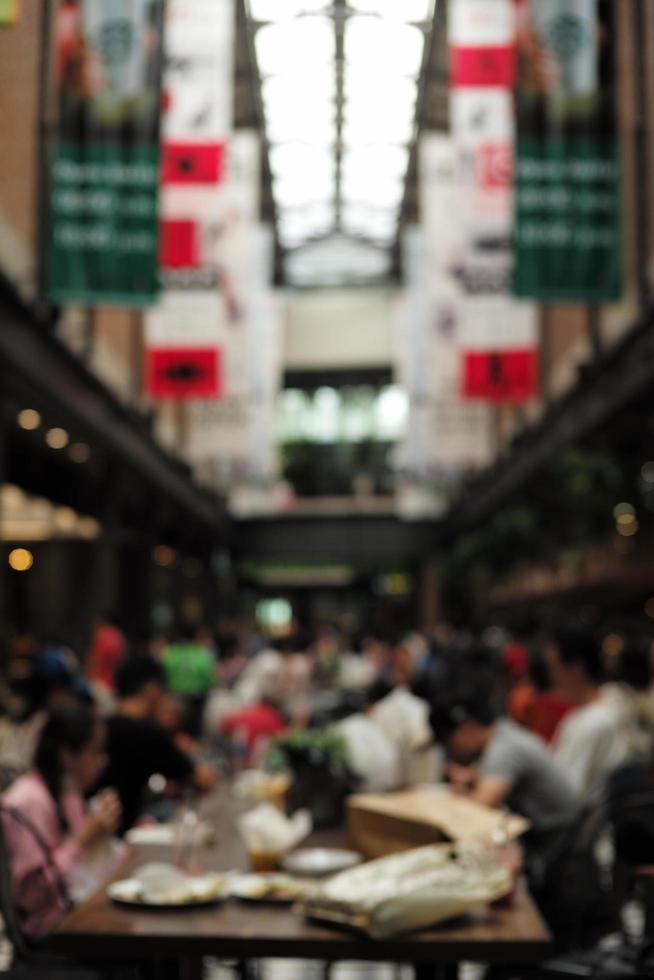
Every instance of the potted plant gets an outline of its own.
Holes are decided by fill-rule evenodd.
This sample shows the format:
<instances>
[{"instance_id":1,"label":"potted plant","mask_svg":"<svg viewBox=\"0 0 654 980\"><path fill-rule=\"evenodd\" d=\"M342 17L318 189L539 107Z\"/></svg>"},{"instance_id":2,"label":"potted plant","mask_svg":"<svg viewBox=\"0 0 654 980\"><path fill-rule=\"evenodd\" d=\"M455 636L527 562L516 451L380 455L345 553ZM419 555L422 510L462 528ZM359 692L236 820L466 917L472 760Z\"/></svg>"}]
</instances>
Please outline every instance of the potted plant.
<instances>
[{"instance_id":1,"label":"potted plant","mask_svg":"<svg viewBox=\"0 0 654 980\"><path fill-rule=\"evenodd\" d=\"M290 812L304 807L311 812L315 828L335 827L343 822L346 797L356 789L356 779L347 765L345 742L339 734L331 729L318 730L296 730L278 736L273 740L266 761L266 767L270 772L289 771L293 776L293 783L286 797Z\"/></svg>"}]
</instances>

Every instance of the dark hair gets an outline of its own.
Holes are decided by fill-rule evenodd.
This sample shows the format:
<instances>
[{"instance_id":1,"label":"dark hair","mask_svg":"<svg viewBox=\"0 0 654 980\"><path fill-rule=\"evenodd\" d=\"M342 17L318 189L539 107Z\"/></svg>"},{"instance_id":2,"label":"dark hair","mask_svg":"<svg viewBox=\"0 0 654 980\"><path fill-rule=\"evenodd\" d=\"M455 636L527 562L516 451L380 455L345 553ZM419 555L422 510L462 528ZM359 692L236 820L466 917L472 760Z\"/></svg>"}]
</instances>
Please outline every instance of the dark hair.
<instances>
[{"instance_id":1,"label":"dark hair","mask_svg":"<svg viewBox=\"0 0 654 980\"><path fill-rule=\"evenodd\" d=\"M625 683L637 691L646 691L652 683L652 671L649 658L649 652L645 643L639 642L628 642L619 655L617 664L616 679Z\"/></svg>"},{"instance_id":2,"label":"dark hair","mask_svg":"<svg viewBox=\"0 0 654 980\"><path fill-rule=\"evenodd\" d=\"M238 636L234 635L228 635L221 640L219 647L219 660L223 661L228 660L236 656L241 650L241 642Z\"/></svg>"},{"instance_id":3,"label":"dark hair","mask_svg":"<svg viewBox=\"0 0 654 980\"><path fill-rule=\"evenodd\" d=\"M600 644L594 633L589 629L582 626L574 625L559 628L552 633L552 641L558 652L560 660L567 666L580 666L590 681L600 683L604 675L602 652Z\"/></svg>"},{"instance_id":4,"label":"dark hair","mask_svg":"<svg viewBox=\"0 0 654 980\"><path fill-rule=\"evenodd\" d=\"M380 678L373 682L373 684L366 690L366 702L367 706L373 706L389 695L393 689L392 685L383 679Z\"/></svg>"},{"instance_id":5,"label":"dark hair","mask_svg":"<svg viewBox=\"0 0 654 980\"><path fill-rule=\"evenodd\" d=\"M153 682L165 687L166 681L164 669L152 656L127 656L119 665L116 671L115 680L117 695L122 698L134 696L140 694L147 685Z\"/></svg>"},{"instance_id":6,"label":"dark hair","mask_svg":"<svg viewBox=\"0 0 654 980\"><path fill-rule=\"evenodd\" d=\"M531 651L529 655L528 668L528 674L534 686L539 693L544 693L550 690L552 686L551 680L546 658L543 649L537 648Z\"/></svg>"},{"instance_id":7,"label":"dark hair","mask_svg":"<svg viewBox=\"0 0 654 980\"><path fill-rule=\"evenodd\" d=\"M78 754L92 742L98 720L92 709L82 704L59 708L52 711L45 723L38 740L34 758L34 767L42 778L55 803L60 824L63 831L67 831L69 827L61 806L64 773L61 760L61 749Z\"/></svg>"},{"instance_id":8,"label":"dark hair","mask_svg":"<svg viewBox=\"0 0 654 980\"><path fill-rule=\"evenodd\" d=\"M498 714L493 703L492 692L478 688L461 688L457 694L439 698L430 703L430 725L435 741L445 743L452 734L467 721L472 721L484 726L490 726L497 720Z\"/></svg>"}]
</instances>

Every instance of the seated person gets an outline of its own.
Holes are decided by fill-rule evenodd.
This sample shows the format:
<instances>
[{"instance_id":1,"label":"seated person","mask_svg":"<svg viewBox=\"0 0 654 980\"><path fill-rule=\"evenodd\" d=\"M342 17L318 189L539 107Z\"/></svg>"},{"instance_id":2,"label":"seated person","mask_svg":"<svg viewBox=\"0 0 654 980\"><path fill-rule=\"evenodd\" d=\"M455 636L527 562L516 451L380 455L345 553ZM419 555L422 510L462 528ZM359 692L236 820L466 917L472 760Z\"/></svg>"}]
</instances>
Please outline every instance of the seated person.
<instances>
[{"instance_id":1,"label":"seated person","mask_svg":"<svg viewBox=\"0 0 654 980\"><path fill-rule=\"evenodd\" d=\"M7 846L16 907L23 930L28 937L37 938L51 930L68 908L76 872L100 842L112 837L120 821L120 805L115 792L108 790L96 799L92 808L87 807L84 796L95 784L105 764L105 727L88 706L73 705L55 709L44 724L39 737L32 770L18 779L1 798L2 824Z\"/></svg>"},{"instance_id":2,"label":"seated person","mask_svg":"<svg viewBox=\"0 0 654 980\"><path fill-rule=\"evenodd\" d=\"M117 713L107 721L108 730L107 753L109 762L99 785L117 789L123 811L120 832L124 833L137 821L142 812L149 781L153 775L160 775L171 781L192 787L201 792L208 792L215 786L216 776L214 768L207 764L197 764L183 751L177 747L171 734L155 721L158 706L166 691L164 670L158 662L149 657L130 657L121 663L116 673L116 688L118 696Z\"/></svg>"},{"instance_id":3,"label":"seated person","mask_svg":"<svg viewBox=\"0 0 654 980\"><path fill-rule=\"evenodd\" d=\"M547 649L548 665L553 684L576 705L560 723L553 741L554 754L572 781L576 791L584 800L591 801L600 798L610 774L623 765L640 761L647 753L649 745L640 727L634 698L625 685L604 684L604 672L601 646L593 633L583 627L569 627L556 631Z\"/></svg>"},{"instance_id":4,"label":"seated person","mask_svg":"<svg viewBox=\"0 0 654 980\"><path fill-rule=\"evenodd\" d=\"M543 738L547 743L551 743L558 727L565 716L574 706L569 699L552 688L544 654L537 650L533 650L529 658L528 675L510 693L507 703L507 711L511 718L519 724Z\"/></svg>"},{"instance_id":5,"label":"seated person","mask_svg":"<svg viewBox=\"0 0 654 980\"><path fill-rule=\"evenodd\" d=\"M79 672L73 657L64 649L51 646L45 648L35 657L31 671L12 686L12 710L10 715L0 719L0 740L2 744L2 766L3 774L19 775L31 768L40 733L50 712L60 707L72 706L82 703L91 704L92 700L87 684Z\"/></svg>"},{"instance_id":6,"label":"seated person","mask_svg":"<svg viewBox=\"0 0 654 980\"><path fill-rule=\"evenodd\" d=\"M430 722L435 739L445 747L452 761L447 769L453 786L476 801L490 807L507 807L530 821L531 829L525 840L526 847L539 848L559 832L571 825L580 810L578 800L564 770L556 761L541 740L506 718L498 716L485 690L472 687L462 690L458 695L432 705Z\"/></svg>"},{"instance_id":7,"label":"seated person","mask_svg":"<svg viewBox=\"0 0 654 980\"><path fill-rule=\"evenodd\" d=\"M241 707L223 719L219 729L230 739L232 754L232 762L236 768L248 767L255 764L257 757L273 737L287 730L289 726L287 721L274 702L264 698L258 703Z\"/></svg>"},{"instance_id":8,"label":"seated person","mask_svg":"<svg viewBox=\"0 0 654 980\"><path fill-rule=\"evenodd\" d=\"M217 670L215 653L212 647L212 639L206 630L187 627L181 640L172 644L164 651L162 661L167 681L167 685L171 692L183 700L186 707L184 725L189 735L198 739L203 735L202 724L205 704L208 695L217 682Z\"/></svg>"}]
</instances>

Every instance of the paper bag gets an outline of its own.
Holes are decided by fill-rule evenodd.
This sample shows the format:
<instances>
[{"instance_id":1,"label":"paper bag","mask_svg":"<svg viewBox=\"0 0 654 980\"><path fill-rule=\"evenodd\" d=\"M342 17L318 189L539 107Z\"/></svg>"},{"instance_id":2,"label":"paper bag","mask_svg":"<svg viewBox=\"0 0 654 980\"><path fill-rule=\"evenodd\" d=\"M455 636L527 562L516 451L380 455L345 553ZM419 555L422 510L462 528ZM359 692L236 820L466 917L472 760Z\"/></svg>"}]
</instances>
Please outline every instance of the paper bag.
<instances>
[{"instance_id":1,"label":"paper bag","mask_svg":"<svg viewBox=\"0 0 654 980\"><path fill-rule=\"evenodd\" d=\"M396 793L355 795L348 798L348 833L352 847L369 858L376 858L445 840L463 842L494 839L500 834L509 839L517 838L528 829L529 823L523 818L481 805L441 787L433 787Z\"/></svg>"}]
</instances>

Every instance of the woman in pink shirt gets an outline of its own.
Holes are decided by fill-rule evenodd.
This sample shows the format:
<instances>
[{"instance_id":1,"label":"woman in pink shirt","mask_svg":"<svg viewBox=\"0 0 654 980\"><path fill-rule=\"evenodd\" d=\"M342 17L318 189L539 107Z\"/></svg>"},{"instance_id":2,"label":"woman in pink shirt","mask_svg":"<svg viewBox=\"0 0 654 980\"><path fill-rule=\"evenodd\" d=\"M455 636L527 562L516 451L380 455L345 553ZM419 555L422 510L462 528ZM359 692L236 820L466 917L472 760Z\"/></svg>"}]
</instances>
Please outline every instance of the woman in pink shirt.
<instances>
[{"instance_id":1,"label":"woman in pink shirt","mask_svg":"<svg viewBox=\"0 0 654 980\"><path fill-rule=\"evenodd\" d=\"M88 809L83 795L95 785L106 764L104 725L87 706L76 705L54 710L43 727L36 750L33 769L13 783L0 799L0 810L12 878L15 904L23 931L29 938L38 938L50 930L62 916L70 903L69 894L74 872L83 864L91 849L115 832L120 818L120 807L115 791L107 790Z\"/></svg>"}]
</instances>

